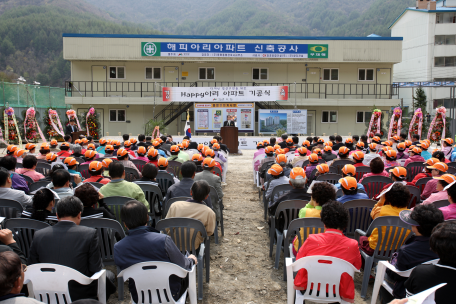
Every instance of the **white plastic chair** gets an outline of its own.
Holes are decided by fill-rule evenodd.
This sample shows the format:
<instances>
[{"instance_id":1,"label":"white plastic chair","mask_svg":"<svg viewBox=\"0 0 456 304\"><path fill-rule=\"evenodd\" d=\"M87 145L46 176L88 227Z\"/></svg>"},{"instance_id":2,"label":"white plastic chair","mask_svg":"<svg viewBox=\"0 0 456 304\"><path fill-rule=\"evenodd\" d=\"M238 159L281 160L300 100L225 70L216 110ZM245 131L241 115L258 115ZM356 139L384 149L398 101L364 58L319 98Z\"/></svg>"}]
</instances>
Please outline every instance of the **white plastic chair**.
<instances>
[{"instance_id":1,"label":"white plastic chair","mask_svg":"<svg viewBox=\"0 0 456 304\"><path fill-rule=\"evenodd\" d=\"M378 264L372 296L371 304L376 304L380 288L382 285L392 296L393 292L392 287L384 281L384 278L387 268L389 269L398 275L402 277L409 277L412 271L416 267L404 271L400 271L392 265L387 261L380 261ZM422 264L437 264L440 259L435 259Z\"/></svg>"},{"instance_id":2,"label":"white plastic chair","mask_svg":"<svg viewBox=\"0 0 456 304\"><path fill-rule=\"evenodd\" d=\"M192 304L197 304L196 283L196 276L195 265L190 272L172 263L164 262L144 262L142 263L138 263L127 268L117 275L124 278L124 282L131 278L134 280L138 297L138 303L133 302L133 297L131 302L137 304L156 303L170 303L185 304L187 293L188 291L190 302ZM169 284L169 276L174 275L184 279L189 274L189 286L180 299L176 301L173 299Z\"/></svg>"},{"instance_id":3,"label":"white plastic chair","mask_svg":"<svg viewBox=\"0 0 456 304\"><path fill-rule=\"evenodd\" d=\"M90 278L73 269L72 268L60 265L47 263L40 263L28 266L25 275L24 284L27 284L29 296L47 304L70 303L72 302L69 292L68 282L72 280L84 285L91 284L94 280L98 280L98 299L101 303L106 304L106 270L104 269L96 273Z\"/></svg>"},{"instance_id":4,"label":"white plastic chair","mask_svg":"<svg viewBox=\"0 0 456 304\"><path fill-rule=\"evenodd\" d=\"M287 158L289 164L290 163L293 161L293 160L295 156L295 152L293 150L292 152L288 152L285 154Z\"/></svg>"},{"instance_id":5,"label":"white plastic chair","mask_svg":"<svg viewBox=\"0 0 456 304\"><path fill-rule=\"evenodd\" d=\"M343 273L347 273L354 279L354 272L360 272L352 264L344 260L338 258L326 256L308 256L300 259L293 263L291 258L286 258L287 280L287 304L299 303L303 303L304 300L308 300L319 303L329 303L338 302L343 304L346 303L350 303L341 299L339 292L341 277ZM294 289L294 274L303 268L307 269L307 285L308 287L304 294ZM334 295L332 292L325 293L328 285L328 291L336 290ZM319 292L315 289L320 285ZM312 282L314 289L310 289Z\"/></svg>"}]
</instances>

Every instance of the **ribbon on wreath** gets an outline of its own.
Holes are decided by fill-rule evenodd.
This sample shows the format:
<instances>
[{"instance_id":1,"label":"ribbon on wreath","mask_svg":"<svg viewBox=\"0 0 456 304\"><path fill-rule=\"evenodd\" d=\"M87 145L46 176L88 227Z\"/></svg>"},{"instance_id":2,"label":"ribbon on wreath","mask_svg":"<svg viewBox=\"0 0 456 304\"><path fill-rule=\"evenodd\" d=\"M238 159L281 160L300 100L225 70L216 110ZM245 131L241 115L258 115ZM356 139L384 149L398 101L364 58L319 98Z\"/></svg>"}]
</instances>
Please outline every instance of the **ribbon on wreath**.
<instances>
[{"instance_id":1,"label":"ribbon on wreath","mask_svg":"<svg viewBox=\"0 0 456 304\"><path fill-rule=\"evenodd\" d=\"M0 126L0 142L2 142L6 144L7 146L7 143L5 141L2 129L1 128Z\"/></svg>"},{"instance_id":2,"label":"ribbon on wreath","mask_svg":"<svg viewBox=\"0 0 456 304\"><path fill-rule=\"evenodd\" d=\"M49 117L51 125L56 132L63 137L64 135L63 127L62 127L60 119L58 114L56 110L49 109ZM53 115L57 121L59 127L57 127L53 120Z\"/></svg>"},{"instance_id":3,"label":"ribbon on wreath","mask_svg":"<svg viewBox=\"0 0 456 304\"><path fill-rule=\"evenodd\" d=\"M155 136L155 132L157 132L157 137L161 136L160 135L160 133L159 126L156 126L153 131L152 134L152 139L153 139L157 138Z\"/></svg>"},{"instance_id":4,"label":"ribbon on wreath","mask_svg":"<svg viewBox=\"0 0 456 304\"><path fill-rule=\"evenodd\" d=\"M421 135L423 119L423 114L420 107L415 112L413 117L409 125L408 140L411 141L412 139L412 134L414 124L417 118L418 118L418 135L422 136Z\"/></svg>"},{"instance_id":5,"label":"ribbon on wreath","mask_svg":"<svg viewBox=\"0 0 456 304\"><path fill-rule=\"evenodd\" d=\"M4 114L4 118L5 130L9 130L8 125L9 118L7 117L11 116L14 123L17 134L19 144L19 148L23 149L22 148L22 141L18 126L14 112L14 110L12 107L8 107L10 108L5 109ZM9 133L8 135L8 140L9 138Z\"/></svg>"},{"instance_id":6,"label":"ribbon on wreath","mask_svg":"<svg viewBox=\"0 0 456 304\"><path fill-rule=\"evenodd\" d=\"M88 112L86 116L86 126L87 136L90 136L89 128L88 123L88 119L90 115L95 115L95 109L92 107L91 107ZM79 126L79 121L78 124Z\"/></svg>"},{"instance_id":7,"label":"ribbon on wreath","mask_svg":"<svg viewBox=\"0 0 456 304\"><path fill-rule=\"evenodd\" d=\"M80 124L77 116L75 111L72 109L69 110L67 110L66 113L67 117L70 122L71 118L74 118L76 120L78 128L78 130L81 130Z\"/></svg>"},{"instance_id":8,"label":"ribbon on wreath","mask_svg":"<svg viewBox=\"0 0 456 304\"><path fill-rule=\"evenodd\" d=\"M428 131L427 138L430 139L436 120L440 114L443 122L443 128L441 136L441 140L445 139L446 127L446 108L442 106L436 109L437 112L432 121Z\"/></svg>"},{"instance_id":9,"label":"ribbon on wreath","mask_svg":"<svg viewBox=\"0 0 456 304\"><path fill-rule=\"evenodd\" d=\"M392 136L399 135L400 135L401 126L402 112L401 108L400 107L397 107L393 110L393 114L391 118L390 123L388 134L388 138L389 140ZM393 129L395 118L398 118L397 128L396 128L393 133Z\"/></svg>"},{"instance_id":10,"label":"ribbon on wreath","mask_svg":"<svg viewBox=\"0 0 456 304\"><path fill-rule=\"evenodd\" d=\"M32 107L30 107L26 112L26 116L24 122L24 132L26 141L28 142L27 136L26 135L27 133L26 124L29 118L33 123L34 123L37 128L42 141L45 142L47 142L43 134L39 125L36 120L36 112L34 108Z\"/></svg>"},{"instance_id":11,"label":"ribbon on wreath","mask_svg":"<svg viewBox=\"0 0 456 304\"><path fill-rule=\"evenodd\" d=\"M368 142L370 142L370 138L374 136L370 136L371 130L375 123L375 119L376 115L378 115L377 122L376 121L377 127L377 131L380 130L381 122L381 110L377 109L374 109L372 114L370 122L368 128L367 132Z\"/></svg>"}]
</instances>

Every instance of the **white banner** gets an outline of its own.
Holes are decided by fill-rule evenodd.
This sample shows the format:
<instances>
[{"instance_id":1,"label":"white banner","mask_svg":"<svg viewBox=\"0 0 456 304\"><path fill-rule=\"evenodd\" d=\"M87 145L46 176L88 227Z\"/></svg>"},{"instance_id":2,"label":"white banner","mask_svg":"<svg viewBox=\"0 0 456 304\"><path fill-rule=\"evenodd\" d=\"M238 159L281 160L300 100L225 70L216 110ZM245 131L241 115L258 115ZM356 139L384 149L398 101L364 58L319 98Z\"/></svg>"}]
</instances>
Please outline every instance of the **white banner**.
<instances>
[{"instance_id":1,"label":"white banner","mask_svg":"<svg viewBox=\"0 0 456 304\"><path fill-rule=\"evenodd\" d=\"M288 86L245 86L241 87L163 87L163 101L166 102L246 102L244 101L253 102L288 100Z\"/></svg>"}]
</instances>

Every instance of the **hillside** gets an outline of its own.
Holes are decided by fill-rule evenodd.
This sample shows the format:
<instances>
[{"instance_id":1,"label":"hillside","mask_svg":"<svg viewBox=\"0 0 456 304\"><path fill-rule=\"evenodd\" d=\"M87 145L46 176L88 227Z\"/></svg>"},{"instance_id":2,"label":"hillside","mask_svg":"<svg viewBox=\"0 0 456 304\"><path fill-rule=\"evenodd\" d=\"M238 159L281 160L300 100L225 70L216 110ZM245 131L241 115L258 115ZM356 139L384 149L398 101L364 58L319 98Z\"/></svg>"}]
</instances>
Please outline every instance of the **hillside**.
<instances>
[{"instance_id":1,"label":"hillside","mask_svg":"<svg viewBox=\"0 0 456 304\"><path fill-rule=\"evenodd\" d=\"M36 80L45 85L64 87L64 81L70 78L70 64L62 58L62 33L68 32L83 33L130 34L159 34L160 32L124 21L120 22L109 21L100 17L105 13L101 12L97 15L78 9L78 5L84 8L84 3L75 2L74 9L64 8L68 1L62 0L58 1L41 1L43 5L34 6L20 6L4 11L0 18L0 79L9 81L16 78L20 75L24 76L30 83ZM62 4L62 8L45 3L50 2L57 4Z\"/></svg>"}]
</instances>

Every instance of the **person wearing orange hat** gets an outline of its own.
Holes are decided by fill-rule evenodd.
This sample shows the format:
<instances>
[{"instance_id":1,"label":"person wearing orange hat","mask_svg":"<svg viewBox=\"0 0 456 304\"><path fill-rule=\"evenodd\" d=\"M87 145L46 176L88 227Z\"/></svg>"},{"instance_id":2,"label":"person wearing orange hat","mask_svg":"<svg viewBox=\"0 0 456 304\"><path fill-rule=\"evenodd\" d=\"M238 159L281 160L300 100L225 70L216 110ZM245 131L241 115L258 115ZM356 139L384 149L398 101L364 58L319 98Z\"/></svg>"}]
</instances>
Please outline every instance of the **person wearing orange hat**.
<instances>
[{"instance_id":1,"label":"person wearing orange hat","mask_svg":"<svg viewBox=\"0 0 456 304\"><path fill-rule=\"evenodd\" d=\"M130 140L126 141L125 141L123 145L124 145L124 149L129 152L128 153L130 158L135 159L136 157L135 151L131 150L132 144Z\"/></svg>"},{"instance_id":2,"label":"person wearing orange hat","mask_svg":"<svg viewBox=\"0 0 456 304\"><path fill-rule=\"evenodd\" d=\"M221 165L215 158L216 154L215 153L212 149L209 148L205 150L205 157L211 157L215 162L215 167L219 168L220 172L224 173L223 172L223 169ZM224 185L223 183L222 181L222 185ZM222 179L223 181L223 178Z\"/></svg>"},{"instance_id":3,"label":"person wearing orange hat","mask_svg":"<svg viewBox=\"0 0 456 304\"><path fill-rule=\"evenodd\" d=\"M397 157L397 152L394 150L387 150L384 154L384 159L383 159L385 166L385 168L392 167L400 166L400 164L396 161Z\"/></svg>"},{"instance_id":4,"label":"person wearing orange hat","mask_svg":"<svg viewBox=\"0 0 456 304\"><path fill-rule=\"evenodd\" d=\"M309 181L314 168L315 170L316 168L319 163L319 159L317 154L312 153L308 158L309 162L309 163L305 168L306 176Z\"/></svg>"},{"instance_id":5,"label":"person wearing orange hat","mask_svg":"<svg viewBox=\"0 0 456 304\"><path fill-rule=\"evenodd\" d=\"M137 151L138 147L137 142L138 144L138 140L134 138L130 138L130 140L131 144L132 144L130 149L133 151Z\"/></svg>"},{"instance_id":6,"label":"person wearing orange hat","mask_svg":"<svg viewBox=\"0 0 456 304\"><path fill-rule=\"evenodd\" d=\"M419 145L417 145L422 151L420 155L424 158L425 161L431 158L432 156L432 155L428 150L430 146L426 141L421 141Z\"/></svg>"},{"instance_id":7,"label":"person wearing orange hat","mask_svg":"<svg viewBox=\"0 0 456 304\"><path fill-rule=\"evenodd\" d=\"M168 161L166 158L162 157L160 157L157 162L157 163L156 167L158 168L158 172L161 172L169 174L173 177L174 183L175 184L179 182L179 178L175 177L173 173L169 172L167 172L168 164L169 166ZM155 151L158 153L158 152L156 149Z\"/></svg>"},{"instance_id":8,"label":"person wearing orange hat","mask_svg":"<svg viewBox=\"0 0 456 304\"><path fill-rule=\"evenodd\" d=\"M348 164L341 168L342 177L352 177L356 178L356 168L355 166L351 164ZM360 183L357 183L357 189L365 191L365 190L364 186ZM336 183L335 186L337 190L341 189L341 187L340 183Z\"/></svg>"},{"instance_id":9,"label":"person wearing orange hat","mask_svg":"<svg viewBox=\"0 0 456 304\"><path fill-rule=\"evenodd\" d=\"M261 142L261 141L257 143L257 152L256 150L253 157L254 169L256 171L260 170L259 169L261 160L265 158L265 147L264 142Z\"/></svg>"},{"instance_id":10,"label":"person wearing orange hat","mask_svg":"<svg viewBox=\"0 0 456 304\"><path fill-rule=\"evenodd\" d=\"M291 163L293 167L299 162L304 162L308 159L307 155L308 151L307 148L303 147L299 147L301 148L296 149L296 153L298 153L298 156L295 156L292 161Z\"/></svg>"},{"instance_id":11,"label":"person wearing orange hat","mask_svg":"<svg viewBox=\"0 0 456 304\"><path fill-rule=\"evenodd\" d=\"M28 150L27 156L28 155L33 155L37 156L36 151L36 145L32 143L28 143L25 145L25 149Z\"/></svg>"},{"instance_id":12,"label":"person wearing orange hat","mask_svg":"<svg viewBox=\"0 0 456 304\"><path fill-rule=\"evenodd\" d=\"M15 172L22 175L26 175L31 178L35 182L40 181L38 180L42 179L46 177L40 173L36 171L37 162L37 158L33 155L27 155L23 160L22 164L24 168L17 168Z\"/></svg>"},{"instance_id":13,"label":"person wearing orange hat","mask_svg":"<svg viewBox=\"0 0 456 304\"><path fill-rule=\"evenodd\" d=\"M185 161L182 157L181 159L181 154L180 148L176 145L172 145L170 149L171 155L172 156L168 157L168 161L176 161L180 163L182 163ZM188 158L188 155L187 156Z\"/></svg>"},{"instance_id":14,"label":"person wearing orange hat","mask_svg":"<svg viewBox=\"0 0 456 304\"><path fill-rule=\"evenodd\" d=\"M22 149L16 149L16 150L13 155L17 160L17 163L22 163L23 159L27 154L26 150Z\"/></svg>"},{"instance_id":15,"label":"person wearing orange hat","mask_svg":"<svg viewBox=\"0 0 456 304\"><path fill-rule=\"evenodd\" d=\"M136 154L136 159L146 161L144 162L149 162L149 160L146 155L147 153L147 151L145 147L143 146L139 146L141 147L137 147Z\"/></svg>"},{"instance_id":16,"label":"person wearing orange hat","mask_svg":"<svg viewBox=\"0 0 456 304\"><path fill-rule=\"evenodd\" d=\"M47 163L52 164L50 163L56 162L58 158L57 155L51 152L52 153L48 153L46 156L46 159Z\"/></svg>"},{"instance_id":17,"label":"person wearing orange hat","mask_svg":"<svg viewBox=\"0 0 456 304\"><path fill-rule=\"evenodd\" d=\"M152 140L152 145L162 157L168 157L167 153L161 148L161 144L162 145L159 140L154 140L153 142Z\"/></svg>"},{"instance_id":18,"label":"person wearing orange hat","mask_svg":"<svg viewBox=\"0 0 456 304\"><path fill-rule=\"evenodd\" d=\"M407 146L405 142L401 142L396 145L397 155L397 160L404 159L408 159L409 157L409 155L405 152L407 148Z\"/></svg>"},{"instance_id":19,"label":"person wearing orange hat","mask_svg":"<svg viewBox=\"0 0 456 304\"><path fill-rule=\"evenodd\" d=\"M356 145L354 150L350 151L349 155L352 156L352 154L356 152L356 151L360 151L364 153L363 150L364 152L365 147L364 143L362 141L358 141Z\"/></svg>"},{"instance_id":20,"label":"person wearing orange hat","mask_svg":"<svg viewBox=\"0 0 456 304\"><path fill-rule=\"evenodd\" d=\"M343 146L338 149L338 154L339 158L335 159L332 164L336 164L338 161L343 160L350 160L349 156L350 150L350 149L344 146Z\"/></svg>"},{"instance_id":21,"label":"person wearing orange hat","mask_svg":"<svg viewBox=\"0 0 456 304\"><path fill-rule=\"evenodd\" d=\"M427 182L421 194L421 198L423 201L427 199L433 193L439 192L437 190L437 181L440 180L435 178L437 178L447 173L448 167L449 166L442 162L438 162L431 166L427 166L428 169L432 169L432 171L431 171L433 179Z\"/></svg>"},{"instance_id":22,"label":"person wearing orange hat","mask_svg":"<svg viewBox=\"0 0 456 304\"><path fill-rule=\"evenodd\" d=\"M106 145L105 149L104 158L110 158L115 157L114 150L115 152L114 146L112 145Z\"/></svg>"},{"instance_id":23,"label":"person wearing orange hat","mask_svg":"<svg viewBox=\"0 0 456 304\"><path fill-rule=\"evenodd\" d=\"M49 143L42 143L40 147L39 153L40 153L37 157L37 159L41 159L45 160L46 159L46 155L50 152L50 148L48 144Z\"/></svg>"},{"instance_id":24,"label":"person wearing orange hat","mask_svg":"<svg viewBox=\"0 0 456 304\"><path fill-rule=\"evenodd\" d=\"M432 177L432 169L427 168L439 162L440 162L439 159L433 157L424 162L425 166L422 172L418 173L414 178L410 184L411 185L415 186L416 183L419 179L424 178Z\"/></svg>"},{"instance_id":25,"label":"person wearing orange hat","mask_svg":"<svg viewBox=\"0 0 456 304\"><path fill-rule=\"evenodd\" d=\"M14 152L18 149L18 147L14 145L9 145L7 148L7 150L6 155L9 156L14 156Z\"/></svg>"},{"instance_id":26,"label":"person wearing orange hat","mask_svg":"<svg viewBox=\"0 0 456 304\"><path fill-rule=\"evenodd\" d=\"M99 141L99 145L96 149L96 152L100 154L105 154L105 148L108 143L108 142L105 138L101 138Z\"/></svg>"},{"instance_id":27,"label":"person wearing orange hat","mask_svg":"<svg viewBox=\"0 0 456 304\"><path fill-rule=\"evenodd\" d=\"M50 151L54 153L56 153L60 151L57 147L58 147L58 141L54 139L50 141Z\"/></svg>"},{"instance_id":28,"label":"person wearing orange hat","mask_svg":"<svg viewBox=\"0 0 456 304\"><path fill-rule=\"evenodd\" d=\"M70 151L70 144L66 142L65 142L60 145L60 152L57 153L57 154L60 158L64 158L69 157L72 153Z\"/></svg>"},{"instance_id":29,"label":"person wearing orange hat","mask_svg":"<svg viewBox=\"0 0 456 304\"><path fill-rule=\"evenodd\" d=\"M147 155L148 163L150 163L158 167L158 160L160 156L160 155L156 149L152 147L148 150Z\"/></svg>"},{"instance_id":30,"label":"person wearing orange hat","mask_svg":"<svg viewBox=\"0 0 456 304\"><path fill-rule=\"evenodd\" d=\"M204 159L200 154L194 154L192 157L192 162L194 162L197 168L196 171L198 173L203 171L202 167L202 163Z\"/></svg>"},{"instance_id":31,"label":"person wearing orange hat","mask_svg":"<svg viewBox=\"0 0 456 304\"><path fill-rule=\"evenodd\" d=\"M282 166L278 164L273 164L269 169L267 173L272 177L270 180L265 182L263 188L266 191L265 196L266 200L270 200L273 190L276 186L285 184L289 184L289 179L286 175L285 177L284 171ZM272 202L279 198L277 194L277 197L272 198Z\"/></svg>"},{"instance_id":32,"label":"person wearing orange hat","mask_svg":"<svg viewBox=\"0 0 456 304\"><path fill-rule=\"evenodd\" d=\"M269 146L265 147L265 157L260 161L259 170L263 165L264 163L273 162L275 161L274 153L274 149L272 146Z\"/></svg>"},{"instance_id":33,"label":"person wearing orange hat","mask_svg":"<svg viewBox=\"0 0 456 304\"><path fill-rule=\"evenodd\" d=\"M453 151L453 146L452 148L453 142L454 142L452 138L446 138L442 140L442 151L444 152L445 156L446 159L450 159L451 156Z\"/></svg>"},{"instance_id":34,"label":"person wearing orange hat","mask_svg":"<svg viewBox=\"0 0 456 304\"><path fill-rule=\"evenodd\" d=\"M345 141L345 147L346 147L350 150L348 151L353 151L355 150L354 143L352 138L347 138Z\"/></svg>"},{"instance_id":35,"label":"person wearing orange hat","mask_svg":"<svg viewBox=\"0 0 456 304\"><path fill-rule=\"evenodd\" d=\"M339 183L335 186L339 188L337 189L342 189L342 191L344 195L337 199L337 201L343 204L344 203L348 201L360 199L369 199L369 198L366 193L361 193L363 192L358 193L359 188L359 184L355 178L349 175L346 175L346 176L339 180ZM350 166L354 169L355 167L351 165L347 165L345 166Z\"/></svg>"},{"instance_id":36,"label":"person wearing orange hat","mask_svg":"<svg viewBox=\"0 0 456 304\"><path fill-rule=\"evenodd\" d=\"M421 155L422 150L418 147L415 147L410 150L409 151L409 158L405 160L404 167L407 167L408 164L412 162L419 162L424 163L425 161L425 160Z\"/></svg>"},{"instance_id":37,"label":"person wearing orange hat","mask_svg":"<svg viewBox=\"0 0 456 304\"><path fill-rule=\"evenodd\" d=\"M77 171L77 165L79 165L79 164L74 157L68 157L64 159L64 164L68 167L68 171L69 173L74 175L75 174L80 176L82 181L83 180L84 180L81 173ZM72 185L75 186L75 184Z\"/></svg>"},{"instance_id":38,"label":"person wearing orange hat","mask_svg":"<svg viewBox=\"0 0 456 304\"><path fill-rule=\"evenodd\" d=\"M363 163L364 159L364 155L366 155L361 151L355 151L351 156L354 162L353 166L354 165L356 167L365 167L365 165Z\"/></svg>"},{"instance_id":39,"label":"person wearing orange hat","mask_svg":"<svg viewBox=\"0 0 456 304\"><path fill-rule=\"evenodd\" d=\"M334 153L333 148L329 145L328 145L324 147L324 153L323 153L321 158L327 162L331 163L333 160L337 159L337 154Z\"/></svg>"},{"instance_id":40,"label":"person wearing orange hat","mask_svg":"<svg viewBox=\"0 0 456 304\"><path fill-rule=\"evenodd\" d=\"M216 190L219 199L221 200L224 194L223 194L221 177L215 174L213 174L213 170L216 165L216 161L209 157L204 159L202 165L203 171L195 175L194 182L203 180L205 181ZM210 195L212 204L213 205L213 209L216 214L217 220L220 220L220 205L218 204L217 195Z\"/></svg>"},{"instance_id":41,"label":"person wearing orange hat","mask_svg":"<svg viewBox=\"0 0 456 304\"><path fill-rule=\"evenodd\" d=\"M295 151L297 147L294 142L293 139L294 138L287 138L286 143L286 147L284 149L286 153L290 152L294 152Z\"/></svg>"},{"instance_id":42,"label":"person wearing orange hat","mask_svg":"<svg viewBox=\"0 0 456 304\"><path fill-rule=\"evenodd\" d=\"M117 150L117 160L123 164L125 166L123 167L134 169L138 174L140 178L142 177L141 173L133 162L129 160L129 151L123 148L119 148L121 149Z\"/></svg>"},{"instance_id":43,"label":"person wearing orange hat","mask_svg":"<svg viewBox=\"0 0 456 304\"><path fill-rule=\"evenodd\" d=\"M366 154L365 152L363 164L366 166L369 166L371 161L376 158L380 158L380 156L378 153L378 147L379 147L376 143L372 143L368 145L369 152Z\"/></svg>"},{"instance_id":44,"label":"person wearing orange hat","mask_svg":"<svg viewBox=\"0 0 456 304\"><path fill-rule=\"evenodd\" d=\"M102 175L104 170L104 168L102 162L96 161L92 161L89 165L89 169L88 171L91 177L83 181L85 183L90 182L94 182L104 184L108 184L110 181L110 179L106 178Z\"/></svg>"},{"instance_id":45,"label":"person wearing orange hat","mask_svg":"<svg viewBox=\"0 0 456 304\"><path fill-rule=\"evenodd\" d=\"M455 176L451 174L444 174L438 177L433 177L433 179L437 180L436 189L439 192L433 193L425 200L420 204L424 204L422 205L430 204L436 201L443 200L448 200L448 195L447 190L445 190L446 187L451 184L455 182L456 182L456 176Z\"/></svg>"},{"instance_id":46,"label":"person wearing orange hat","mask_svg":"<svg viewBox=\"0 0 456 304\"><path fill-rule=\"evenodd\" d=\"M102 175L106 177L109 177L109 165L114 161L110 158L104 158L101 162L103 166L104 171L103 171Z\"/></svg>"},{"instance_id":47,"label":"person wearing orange hat","mask_svg":"<svg viewBox=\"0 0 456 304\"><path fill-rule=\"evenodd\" d=\"M288 177L292 169L287 166L288 162L288 160L285 154L278 154L280 155L276 155L275 162L276 164L280 165L283 169L283 171L284 175ZM266 174L266 181L270 180L272 176L271 176L268 171L268 174Z\"/></svg>"},{"instance_id":48,"label":"person wearing orange hat","mask_svg":"<svg viewBox=\"0 0 456 304\"><path fill-rule=\"evenodd\" d=\"M86 150L86 152L84 154L84 159L86 160L82 165L90 164L96 158L98 154L93 150Z\"/></svg>"}]
</instances>

